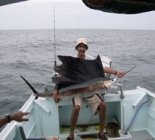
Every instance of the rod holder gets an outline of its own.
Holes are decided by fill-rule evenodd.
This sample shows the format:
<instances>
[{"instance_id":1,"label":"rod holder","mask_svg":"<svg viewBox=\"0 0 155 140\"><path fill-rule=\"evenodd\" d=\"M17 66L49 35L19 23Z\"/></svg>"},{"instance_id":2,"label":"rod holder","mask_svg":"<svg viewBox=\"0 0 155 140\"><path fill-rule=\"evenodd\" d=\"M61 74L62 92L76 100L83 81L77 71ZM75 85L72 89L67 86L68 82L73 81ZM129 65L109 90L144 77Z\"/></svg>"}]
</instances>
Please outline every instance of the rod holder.
<instances>
[{"instance_id":1,"label":"rod holder","mask_svg":"<svg viewBox=\"0 0 155 140\"><path fill-rule=\"evenodd\" d=\"M120 98L124 98L125 96L124 95L124 91L123 93L121 82L118 83L120 83L119 88L120 86L120 94L121 92Z\"/></svg>"}]
</instances>

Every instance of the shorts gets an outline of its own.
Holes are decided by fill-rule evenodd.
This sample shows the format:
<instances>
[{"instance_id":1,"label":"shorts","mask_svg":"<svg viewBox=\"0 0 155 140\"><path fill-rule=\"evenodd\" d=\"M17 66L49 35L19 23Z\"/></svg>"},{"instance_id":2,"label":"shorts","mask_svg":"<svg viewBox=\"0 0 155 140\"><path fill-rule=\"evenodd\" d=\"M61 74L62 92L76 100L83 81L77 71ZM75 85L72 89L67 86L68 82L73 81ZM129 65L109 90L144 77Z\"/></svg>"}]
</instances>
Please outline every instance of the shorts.
<instances>
[{"instance_id":1,"label":"shorts","mask_svg":"<svg viewBox=\"0 0 155 140\"><path fill-rule=\"evenodd\" d=\"M78 105L81 107L82 101L84 100L90 107L92 111L95 115L98 113L98 107L101 101L102 103L104 101L102 97L98 94L96 94L90 97L84 98L76 97L72 99L73 106Z\"/></svg>"}]
</instances>

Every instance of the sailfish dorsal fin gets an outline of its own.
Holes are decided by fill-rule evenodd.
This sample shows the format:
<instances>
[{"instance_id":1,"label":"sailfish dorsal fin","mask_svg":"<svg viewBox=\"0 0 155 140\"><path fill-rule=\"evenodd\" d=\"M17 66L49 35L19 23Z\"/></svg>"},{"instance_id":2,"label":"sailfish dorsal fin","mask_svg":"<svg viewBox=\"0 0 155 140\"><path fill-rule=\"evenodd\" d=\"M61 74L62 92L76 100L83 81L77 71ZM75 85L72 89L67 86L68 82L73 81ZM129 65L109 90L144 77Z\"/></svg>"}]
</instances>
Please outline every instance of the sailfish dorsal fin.
<instances>
[{"instance_id":1,"label":"sailfish dorsal fin","mask_svg":"<svg viewBox=\"0 0 155 140\"><path fill-rule=\"evenodd\" d=\"M92 60L86 60L69 56L62 56L60 55L58 56L59 60L63 63L59 66L56 66L55 69L55 71L59 73L61 75L61 79L60 82L73 82L74 84L84 82L97 78L101 77L105 77L104 71L101 60L99 54L96 59Z\"/></svg>"}]
</instances>

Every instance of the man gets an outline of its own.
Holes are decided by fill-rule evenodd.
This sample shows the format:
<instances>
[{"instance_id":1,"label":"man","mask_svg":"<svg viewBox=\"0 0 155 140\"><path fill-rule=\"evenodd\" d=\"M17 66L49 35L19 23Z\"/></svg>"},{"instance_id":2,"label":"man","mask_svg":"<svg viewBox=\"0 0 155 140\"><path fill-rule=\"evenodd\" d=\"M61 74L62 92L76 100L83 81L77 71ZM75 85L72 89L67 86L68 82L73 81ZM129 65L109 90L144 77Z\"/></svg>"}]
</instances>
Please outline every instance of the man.
<instances>
[{"instance_id":1,"label":"man","mask_svg":"<svg viewBox=\"0 0 155 140\"><path fill-rule=\"evenodd\" d=\"M98 137L102 140L107 140L106 136L104 134L104 124L106 117L106 106L104 101L99 94L94 95L94 96L82 99L78 97L72 99L73 106L72 115L71 113L70 128L70 133L66 140L73 140L74 138L74 130L76 123L77 122L80 109L82 102L84 99L90 107L94 114L97 115L95 114L99 113L100 126L100 130L98 134ZM85 53L88 48L87 44L87 40L84 38L80 38L77 40L77 44L75 48L76 49L78 53L77 54L77 58L89 60L93 60L94 58L91 56L85 54ZM126 74L123 72L117 71L107 67L104 67L104 72L107 73L114 74L120 77L124 76ZM59 87L56 86L55 90L54 91L54 98L55 102L59 102L61 100L58 94Z\"/></svg>"},{"instance_id":2,"label":"man","mask_svg":"<svg viewBox=\"0 0 155 140\"><path fill-rule=\"evenodd\" d=\"M24 118L22 117L31 113L27 112L17 111L19 112L17 112L10 114L5 115L5 117L0 118L0 127L1 127L7 123L9 123L14 120L14 121L21 122L25 121L29 121L29 119L28 118ZM44 139L33 139L36 140L59 140L57 138L53 137L54 138Z\"/></svg>"}]
</instances>

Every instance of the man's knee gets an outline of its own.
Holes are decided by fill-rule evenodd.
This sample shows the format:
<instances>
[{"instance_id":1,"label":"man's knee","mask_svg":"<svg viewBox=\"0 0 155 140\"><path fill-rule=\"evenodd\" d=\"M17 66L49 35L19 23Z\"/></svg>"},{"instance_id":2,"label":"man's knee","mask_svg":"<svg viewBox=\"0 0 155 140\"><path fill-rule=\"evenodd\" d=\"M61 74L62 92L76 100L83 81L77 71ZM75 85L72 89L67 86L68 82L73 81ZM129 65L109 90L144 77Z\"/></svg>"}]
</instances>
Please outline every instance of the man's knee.
<instances>
[{"instance_id":1,"label":"man's knee","mask_svg":"<svg viewBox=\"0 0 155 140\"><path fill-rule=\"evenodd\" d=\"M106 105L105 102L100 102L99 107L99 109L106 109Z\"/></svg>"},{"instance_id":2,"label":"man's knee","mask_svg":"<svg viewBox=\"0 0 155 140\"><path fill-rule=\"evenodd\" d=\"M74 114L78 115L80 110L80 106L79 105L75 105L73 109Z\"/></svg>"}]
</instances>

